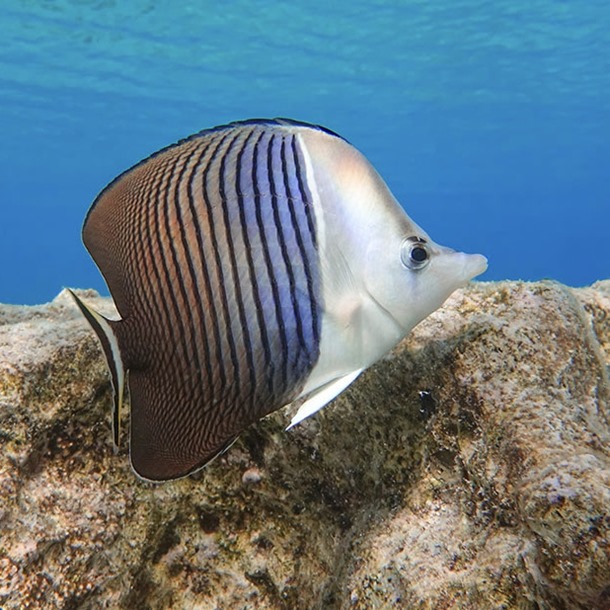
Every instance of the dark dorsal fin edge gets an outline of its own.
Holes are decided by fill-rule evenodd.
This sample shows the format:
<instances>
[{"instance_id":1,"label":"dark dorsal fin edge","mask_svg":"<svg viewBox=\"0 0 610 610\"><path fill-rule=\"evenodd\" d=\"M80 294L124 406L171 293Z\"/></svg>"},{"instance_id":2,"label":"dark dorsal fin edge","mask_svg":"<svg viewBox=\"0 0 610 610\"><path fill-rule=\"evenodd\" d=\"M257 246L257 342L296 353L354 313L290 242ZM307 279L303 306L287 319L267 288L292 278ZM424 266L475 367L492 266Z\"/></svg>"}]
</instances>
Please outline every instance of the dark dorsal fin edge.
<instances>
[{"instance_id":1,"label":"dark dorsal fin edge","mask_svg":"<svg viewBox=\"0 0 610 610\"><path fill-rule=\"evenodd\" d=\"M174 148L192 140L204 137L209 134L239 127L246 127L250 125L271 126L289 126L298 127L320 131L345 141L347 140L335 132L323 126L287 118L278 117L273 119L256 118L237 121L202 130L178 141L162 148L143 159L120 174L104 187L97 196L88 211L83 226L87 224L90 214L107 191L133 170L154 158Z\"/></svg>"}]
</instances>

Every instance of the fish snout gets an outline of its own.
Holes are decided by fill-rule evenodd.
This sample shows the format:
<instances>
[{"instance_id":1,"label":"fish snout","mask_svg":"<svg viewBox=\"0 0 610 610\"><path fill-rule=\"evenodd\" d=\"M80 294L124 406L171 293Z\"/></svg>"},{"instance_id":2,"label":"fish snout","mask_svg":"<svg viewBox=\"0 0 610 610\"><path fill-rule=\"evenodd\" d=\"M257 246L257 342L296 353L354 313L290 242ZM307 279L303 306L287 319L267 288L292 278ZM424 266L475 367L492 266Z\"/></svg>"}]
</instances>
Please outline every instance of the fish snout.
<instances>
[{"instance_id":1,"label":"fish snout","mask_svg":"<svg viewBox=\"0 0 610 610\"><path fill-rule=\"evenodd\" d=\"M471 280L485 272L488 266L488 262L486 257L480 254L475 254L455 253L462 257L461 268L461 274L465 282Z\"/></svg>"},{"instance_id":2,"label":"fish snout","mask_svg":"<svg viewBox=\"0 0 610 610\"><path fill-rule=\"evenodd\" d=\"M449 282L453 284L457 287L465 285L469 281L481 274L487 269L488 263L486 256L478 254L469 254L452 250L448 248L443 248L440 257L442 272L447 278Z\"/></svg>"}]
</instances>

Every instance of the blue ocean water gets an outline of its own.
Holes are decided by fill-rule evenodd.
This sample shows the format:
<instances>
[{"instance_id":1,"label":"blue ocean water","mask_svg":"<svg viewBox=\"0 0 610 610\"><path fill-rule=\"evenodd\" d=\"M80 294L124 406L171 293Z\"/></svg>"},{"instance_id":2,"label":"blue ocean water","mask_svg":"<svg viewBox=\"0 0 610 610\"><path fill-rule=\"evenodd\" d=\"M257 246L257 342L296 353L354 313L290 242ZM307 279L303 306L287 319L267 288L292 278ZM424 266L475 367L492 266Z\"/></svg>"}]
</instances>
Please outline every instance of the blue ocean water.
<instances>
[{"instance_id":1,"label":"blue ocean water","mask_svg":"<svg viewBox=\"0 0 610 610\"><path fill-rule=\"evenodd\" d=\"M303 1L162 2L158 0L6 0L1 3L0 92L1 163L0 198L0 302L35 303L52 299L64 286L107 288L80 241L81 222L98 191L114 176L157 149L203 128L242 118L284 116L321 124L339 132L368 156L408 212L437 242L466 251L486 254L490 267L481 280L552 278L575 286L610 277L610 6L605 0L582 2L542 0L484 2L479 0Z\"/></svg>"}]
</instances>

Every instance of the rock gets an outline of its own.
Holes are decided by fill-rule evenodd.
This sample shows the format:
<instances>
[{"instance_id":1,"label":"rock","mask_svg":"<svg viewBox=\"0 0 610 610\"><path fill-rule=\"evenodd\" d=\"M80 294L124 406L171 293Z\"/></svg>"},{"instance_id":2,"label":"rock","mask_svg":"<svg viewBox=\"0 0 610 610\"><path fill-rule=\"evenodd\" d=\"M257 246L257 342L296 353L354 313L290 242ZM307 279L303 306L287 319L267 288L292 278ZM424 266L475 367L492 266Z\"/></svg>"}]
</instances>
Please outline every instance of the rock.
<instances>
[{"instance_id":1,"label":"rock","mask_svg":"<svg viewBox=\"0 0 610 610\"><path fill-rule=\"evenodd\" d=\"M42 307L0 306L0 606L3 610L33 608L241 608L365 610L392 608L610 609L610 280L579 290L548 282L475 284L453 296L443 309L426 319L394 352L369 370L328 408L286 433L290 413L280 410L246 431L235 445L200 474L161 486L142 482L131 472L125 447L115 454L110 435L110 386L98 343L66 292ZM82 291L100 311L113 312L110 300Z\"/></svg>"}]
</instances>

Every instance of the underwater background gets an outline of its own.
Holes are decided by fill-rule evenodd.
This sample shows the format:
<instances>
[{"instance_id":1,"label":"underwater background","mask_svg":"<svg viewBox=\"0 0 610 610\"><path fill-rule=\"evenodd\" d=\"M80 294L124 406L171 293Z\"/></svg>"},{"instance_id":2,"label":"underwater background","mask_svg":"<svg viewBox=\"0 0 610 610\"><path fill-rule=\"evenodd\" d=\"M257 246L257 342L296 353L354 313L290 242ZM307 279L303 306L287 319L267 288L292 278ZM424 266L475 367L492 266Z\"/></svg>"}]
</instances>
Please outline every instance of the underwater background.
<instances>
[{"instance_id":1,"label":"underwater background","mask_svg":"<svg viewBox=\"0 0 610 610\"><path fill-rule=\"evenodd\" d=\"M89 0L37 1L4 0L0 5L1 40L0 53L0 302L31 304L51 300L64 286L94 288L108 295L103 279L82 245L80 233L85 214L97 193L117 174L158 149L202 129L239 119L282 116L322 124L345 137L369 158L408 213L437 243L488 256L489 268L480 280L551 278L575 286L610 277L610 4L604 0L566 2L557 0L479 1L271 1L185 2Z\"/></svg>"}]
</instances>

